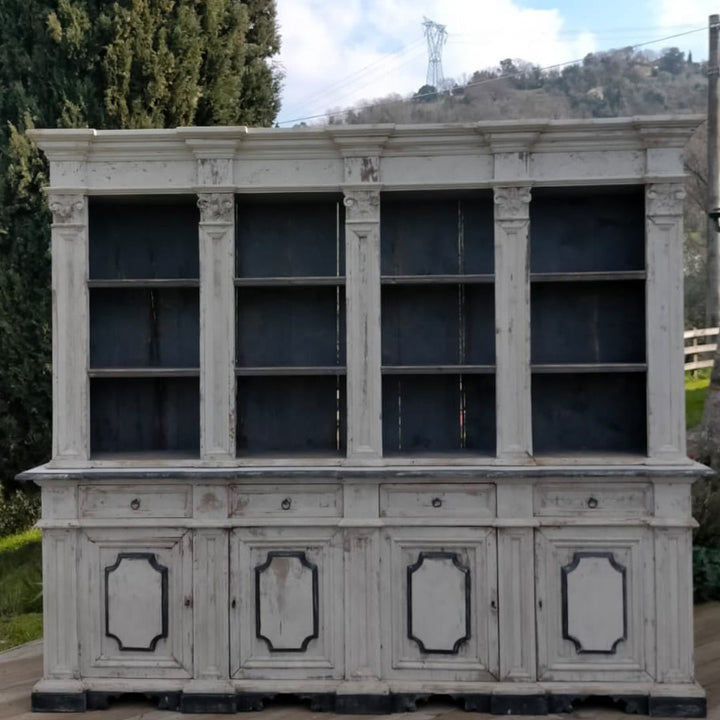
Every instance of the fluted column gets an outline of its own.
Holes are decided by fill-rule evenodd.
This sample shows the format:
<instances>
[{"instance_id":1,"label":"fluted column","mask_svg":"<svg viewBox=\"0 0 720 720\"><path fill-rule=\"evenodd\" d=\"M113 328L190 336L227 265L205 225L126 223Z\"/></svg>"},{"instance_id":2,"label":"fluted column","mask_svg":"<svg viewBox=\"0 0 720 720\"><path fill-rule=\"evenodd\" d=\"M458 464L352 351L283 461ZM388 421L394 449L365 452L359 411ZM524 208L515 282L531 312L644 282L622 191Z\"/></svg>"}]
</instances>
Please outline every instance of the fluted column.
<instances>
[{"instance_id":1,"label":"fluted column","mask_svg":"<svg viewBox=\"0 0 720 720\"><path fill-rule=\"evenodd\" d=\"M683 204L685 189L681 183L659 183L647 185L646 192L647 323L647 362L648 456L658 460L669 461L683 459L686 453L684 400L683 307Z\"/></svg>"},{"instance_id":2,"label":"fluted column","mask_svg":"<svg viewBox=\"0 0 720 720\"><path fill-rule=\"evenodd\" d=\"M48 199L53 218L51 234L52 252L52 311L53 325L52 344L53 400L53 461L58 464L82 463L88 459L90 450L89 425L89 382L88 378L89 310L87 282L88 276L88 198L81 194L50 194Z\"/></svg>"},{"instance_id":3,"label":"fluted column","mask_svg":"<svg viewBox=\"0 0 720 720\"><path fill-rule=\"evenodd\" d=\"M530 350L529 255L529 206L531 195L529 187L496 187L494 192L495 210L495 280L497 456L510 462L520 462L532 454Z\"/></svg>"},{"instance_id":4,"label":"fluted column","mask_svg":"<svg viewBox=\"0 0 720 720\"><path fill-rule=\"evenodd\" d=\"M200 387L201 459L221 461L235 459L236 400L235 395L235 323L234 276L235 268L234 253L235 215L234 194L228 192L198 193L198 205L200 212L199 236L200 280Z\"/></svg>"},{"instance_id":5,"label":"fluted column","mask_svg":"<svg viewBox=\"0 0 720 720\"><path fill-rule=\"evenodd\" d=\"M380 283L380 198L378 189L346 189L344 203L346 210L346 296L347 318L347 402L348 409L347 444L347 457L358 460L379 458L382 454L381 403L381 340L380 317L381 288Z\"/></svg>"}]
</instances>

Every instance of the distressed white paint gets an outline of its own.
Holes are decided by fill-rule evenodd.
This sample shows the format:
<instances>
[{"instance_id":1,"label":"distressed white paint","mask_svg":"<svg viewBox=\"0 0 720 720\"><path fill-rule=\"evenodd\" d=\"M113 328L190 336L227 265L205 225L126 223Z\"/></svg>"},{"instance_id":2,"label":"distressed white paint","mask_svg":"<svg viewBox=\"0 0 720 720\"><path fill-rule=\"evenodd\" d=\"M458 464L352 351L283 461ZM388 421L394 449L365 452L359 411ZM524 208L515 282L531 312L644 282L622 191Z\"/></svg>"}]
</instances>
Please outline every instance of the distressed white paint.
<instances>
[{"instance_id":1,"label":"distressed white paint","mask_svg":"<svg viewBox=\"0 0 720 720\"><path fill-rule=\"evenodd\" d=\"M43 581L53 592L43 594L44 660L44 679L65 680L77 678L79 674L77 607L78 599L77 576L78 571L77 544L77 530L50 530L43 533L42 549L43 563Z\"/></svg>"},{"instance_id":2,"label":"distressed white paint","mask_svg":"<svg viewBox=\"0 0 720 720\"><path fill-rule=\"evenodd\" d=\"M622 642L625 634L625 603L623 573L611 563L610 557L581 557L576 564L565 567L567 594L567 627L568 635L580 644L580 652L613 652L618 641Z\"/></svg>"},{"instance_id":3,"label":"distressed white paint","mask_svg":"<svg viewBox=\"0 0 720 720\"><path fill-rule=\"evenodd\" d=\"M689 528L655 529L655 557L657 617L656 628L657 656L657 680L664 683L686 683L694 680L692 590L692 564L689 560L692 556L692 532Z\"/></svg>"},{"instance_id":4,"label":"distressed white paint","mask_svg":"<svg viewBox=\"0 0 720 720\"><path fill-rule=\"evenodd\" d=\"M430 527L400 528L387 529L381 558L382 574L381 583L383 655L383 677L393 679L412 679L431 678L435 680L484 681L496 679L498 674L497 550L495 532L485 528L446 528ZM408 638L407 613L408 609L407 582L407 568L415 565L421 552L457 553L462 565L468 568L470 579L470 638L459 646L457 654L422 653L417 642ZM455 585L444 592L435 607L431 623L459 623L457 614L463 606L458 596L459 588ZM421 639L434 631L424 619L413 629ZM426 619L432 611L423 599L421 591L420 610ZM451 620L437 617L447 609L453 616ZM448 569L453 584L460 574ZM433 594L426 583L421 583L421 588Z\"/></svg>"},{"instance_id":5,"label":"distressed white paint","mask_svg":"<svg viewBox=\"0 0 720 720\"><path fill-rule=\"evenodd\" d=\"M163 635L163 609L162 572L151 565L147 558L119 557L116 562L117 566L106 567L106 591L107 595L106 616L107 630L118 642L121 649L150 649L152 643Z\"/></svg>"},{"instance_id":6,"label":"distressed white paint","mask_svg":"<svg viewBox=\"0 0 720 720\"><path fill-rule=\"evenodd\" d=\"M227 530L197 530L194 535L193 550L193 580L194 676L201 686L197 689L205 692L218 691L216 687L225 685L229 676L229 663L227 639L229 635L229 618L227 601L229 590L229 569L228 536Z\"/></svg>"},{"instance_id":7,"label":"distressed white paint","mask_svg":"<svg viewBox=\"0 0 720 720\"><path fill-rule=\"evenodd\" d=\"M51 237L52 261L53 329L52 355L53 364L53 458L56 464L69 463L81 463L89 458L89 384L87 375L89 338L88 291L86 282L88 275L88 210L87 197L79 194L63 194L49 193L48 200L53 217Z\"/></svg>"},{"instance_id":8,"label":"distressed white paint","mask_svg":"<svg viewBox=\"0 0 720 720\"><path fill-rule=\"evenodd\" d=\"M230 534L230 677L248 679L278 678L287 679L337 679L344 675L344 587L342 538L334 528L297 528L288 526L258 529L236 529ZM256 636L256 618L255 569L267 562L269 552L303 552L307 561L318 568L318 597L319 623L317 639L310 641L305 652L271 652L267 643ZM309 598L307 589L311 571L292 559L288 564L284 580L280 577L270 578L276 570L282 576L285 568L275 564L264 572L261 616L264 635L266 629L277 638L294 640L307 630L312 634ZM285 627L285 619L290 619L291 626Z\"/></svg>"},{"instance_id":9,"label":"distressed white paint","mask_svg":"<svg viewBox=\"0 0 720 720\"><path fill-rule=\"evenodd\" d=\"M532 452L530 372L529 204L532 196L528 187L496 187L494 199L495 215L495 274L496 362L497 454L499 458L511 462L523 462Z\"/></svg>"},{"instance_id":10,"label":"distressed white paint","mask_svg":"<svg viewBox=\"0 0 720 720\"><path fill-rule=\"evenodd\" d=\"M206 461L227 461L235 459L235 385L235 299L234 294L235 258L235 202L233 193L202 193L197 197L200 211L199 238L200 281L200 425L201 429L200 446L202 459Z\"/></svg>"},{"instance_id":11,"label":"distressed white paint","mask_svg":"<svg viewBox=\"0 0 720 720\"><path fill-rule=\"evenodd\" d=\"M192 488L182 485L163 485L160 493L157 486L138 485L134 486L114 485L102 484L104 485L80 485L79 490L79 516L85 518L113 518L125 516L129 518L177 518L190 517L192 513L191 504Z\"/></svg>"},{"instance_id":12,"label":"distressed white paint","mask_svg":"<svg viewBox=\"0 0 720 720\"><path fill-rule=\"evenodd\" d=\"M648 417L648 454L651 458L666 461L684 461L686 446L684 410L685 406L683 356L683 227L682 216L685 191L681 183L660 183L647 186L646 204L647 319L646 330L647 337L648 393L647 399Z\"/></svg>"},{"instance_id":13,"label":"distressed white paint","mask_svg":"<svg viewBox=\"0 0 720 720\"><path fill-rule=\"evenodd\" d=\"M380 315L381 300L380 267L380 196L377 187L345 190L346 281L347 385L347 437L348 457L357 461L378 459L382 454L381 409L381 338ZM365 175L369 182L376 182L380 172L378 158L358 159L362 168L362 160L366 160ZM346 174L352 178L356 175L357 163L350 163Z\"/></svg>"},{"instance_id":14,"label":"distressed white paint","mask_svg":"<svg viewBox=\"0 0 720 720\"><path fill-rule=\"evenodd\" d=\"M556 516L613 517L638 517L653 515L653 500L652 483L617 483L599 488L597 483L572 481L573 482L544 482L536 486L534 498L535 514L544 517Z\"/></svg>"},{"instance_id":15,"label":"distressed white paint","mask_svg":"<svg viewBox=\"0 0 720 720\"><path fill-rule=\"evenodd\" d=\"M378 531L364 529L354 530L348 529L345 533L345 594L346 602L345 625L345 664L347 677L357 679L381 678L380 596L379 583L380 540Z\"/></svg>"},{"instance_id":16,"label":"distressed white paint","mask_svg":"<svg viewBox=\"0 0 720 720\"><path fill-rule=\"evenodd\" d=\"M535 548L536 560L536 613L538 633L538 679L545 681L648 681L655 677L655 580L652 563L652 531L641 526L619 527L572 526L536 530ZM612 654L578 653L574 643L563 638L561 604L561 569L572 564L575 553L609 553L619 566L626 568L627 639L619 643ZM588 642L611 643L609 635L617 631L617 580L604 569L608 576L608 593L588 575L585 586L580 588L575 612L583 613L583 603L596 608L602 620L594 621L587 616L587 630L571 624L576 631L584 632ZM598 602L597 594L614 610L606 616L607 606ZM612 623L612 630L606 633L604 621Z\"/></svg>"},{"instance_id":17,"label":"distressed white paint","mask_svg":"<svg viewBox=\"0 0 720 720\"><path fill-rule=\"evenodd\" d=\"M419 557L415 564L420 563L419 567L411 566L408 575L408 593L412 595L409 610L412 621L412 636L421 642L426 650L452 652L466 636L466 624L469 620L466 608L466 574L448 557Z\"/></svg>"},{"instance_id":18,"label":"distressed white paint","mask_svg":"<svg viewBox=\"0 0 720 720\"><path fill-rule=\"evenodd\" d=\"M495 514L495 495L493 486L485 484L465 485L443 484L428 487L405 484L392 484L382 485L380 489L380 516L410 518L414 517L439 518L492 518Z\"/></svg>"},{"instance_id":19,"label":"distressed white paint","mask_svg":"<svg viewBox=\"0 0 720 720\"><path fill-rule=\"evenodd\" d=\"M82 677L138 677L176 679L192 678L193 654L193 576L190 532L175 528L105 528L89 529L81 533L78 610ZM116 639L106 636L105 570L116 564L119 554L148 553L154 555L156 564L168 568L168 637L158 640L153 650L121 650ZM158 597L158 575L145 560L140 562L124 560L118 569L126 567L118 577L122 582L111 581L110 590L115 594L110 605L111 626L137 640L148 640L147 636L136 636L133 623L150 631L157 627Z\"/></svg>"},{"instance_id":20,"label":"distressed white paint","mask_svg":"<svg viewBox=\"0 0 720 720\"><path fill-rule=\"evenodd\" d=\"M500 680L525 681L535 680L536 664L535 620L534 593L530 591L534 583L533 531L529 528L518 527L498 529L498 567L501 569L498 576L498 592L500 613L499 622Z\"/></svg>"},{"instance_id":21,"label":"distressed white paint","mask_svg":"<svg viewBox=\"0 0 720 720\"><path fill-rule=\"evenodd\" d=\"M313 587L313 570L305 565L299 557L278 556L268 557L268 565L259 574L258 602L259 633L270 642L274 650L300 650L308 638L314 638Z\"/></svg>"},{"instance_id":22,"label":"distressed white paint","mask_svg":"<svg viewBox=\"0 0 720 720\"><path fill-rule=\"evenodd\" d=\"M228 692L228 688L278 692L440 692L612 694L621 682L624 692L695 697L699 691L692 681L689 482L698 470L685 460L681 375L682 288L681 217L682 147L700 117L651 118L293 129L201 128L125 131L31 130L49 158L53 209L54 437L52 466L30 475L43 483L45 606L45 672L37 690ZM649 437L647 457L532 458L528 250L531 187L650 184L647 199L647 340ZM452 189L489 189L495 196L497 457L382 458L380 337L380 191ZM88 460L87 195L197 194L200 201L201 458L182 462L149 458L108 461ZM348 458L235 458L234 193L315 192L343 193L346 201ZM562 639L561 571L577 553L610 553L626 570L628 636L613 654L578 654L573 642ZM457 553L470 578L470 638L453 654L423 653L407 635L407 570L423 552ZM272 652L256 634L255 571L272 552L302 552L318 572L318 637L302 652ZM123 553L152 553L168 571L168 635L150 652L119 651L116 641L105 636L104 571ZM450 560L427 560L413 576L415 635L447 649L465 622L459 571ZM292 557L274 559L261 578L260 626L279 643L299 642L311 631L307 567ZM606 648L618 630L617 578L606 560L584 561L569 575L570 631L590 646ZM157 580L146 561L124 561L111 576L113 627L128 637L157 627ZM132 476L139 468L151 471L149 479Z\"/></svg>"}]
</instances>

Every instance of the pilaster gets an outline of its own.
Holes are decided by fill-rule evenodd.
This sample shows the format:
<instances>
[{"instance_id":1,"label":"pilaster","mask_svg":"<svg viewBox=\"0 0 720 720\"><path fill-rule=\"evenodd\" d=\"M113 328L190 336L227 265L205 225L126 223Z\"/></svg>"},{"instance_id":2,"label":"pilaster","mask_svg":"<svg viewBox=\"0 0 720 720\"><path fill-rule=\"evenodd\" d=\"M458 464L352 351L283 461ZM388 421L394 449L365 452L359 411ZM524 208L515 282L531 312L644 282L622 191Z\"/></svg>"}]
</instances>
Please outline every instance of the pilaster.
<instances>
[{"instance_id":1,"label":"pilaster","mask_svg":"<svg viewBox=\"0 0 720 720\"><path fill-rule=\"evenodd\" d=\"M534 592L527 590L533 587L535 579L533 525L533 483L497 483L497 516L500 521L512 521L498 528L498 566L501 570L498 575L499 613L500 680L509 680L515 682L527 682L536 680L536 654L535 601Z\"/></svg>"},{"instance_id":2,"label":"pilaster","mask_svg":"<svg viewBox=\"0 0 720 720\"><path fill-rule=\"evenodd\" d=\"M648 457L660 461L683 461L686 453L683 372L683 200L686 194L682 183L656 183L647 186L646 191L647 340L647 363Z\"/></svg>"},{"instance_id":3,"label":"pilaster","mask_svg":"<svg viewBox=\"0 0 720 720\"><path fill-rule=\"evenodd\" d=\"M656 658L656 681L663 683L692 683L694 672L692 549L692 530L688 527L655 528L655 548Z\"/></svg>"},{"instance_id":4,"label":"pilaster","mask_svg":"<svg viewBox=\"0 0 720 720\"><path fill-rule=\"evenodd\" d=\"M520 462L532 455L530 348L529 261L529 206L531 195L529 187L496 187L494 192L495 210L495 278L497 457L508 462Z\"/></svg>"},{"instance_id":5,"label":"pilaster","mask_svg":"<svg viewBox=\"0 0 720 720\"><path fill-rule=\"evenodd\" d=\"M89 427L89 382L88 378L89 308L87 283L88 273L88 198L82 194L60 194L50 193L48 199L53 218L51 233L52 261L52 297L53 338L52 347L53 383L53 462L58 463L82 463L88 459L90 450Z\"/></svg>"},{"instance_id":6,"label":"pilaster","mask_svg":"<svg viewBox=\"0 0 720 720\"><path fill-rule=\"evenodd\" d=\"M197 529L193 536L193 625L194 629L193 680L184 691L192 693L232 693L232 687L229 682L229 659L227 639L229 635L228 601L229 591L228 536L225 529Z\"/></svg>"},{"instance_id":7,"label":"pilaster","mask_svg":"<svg viewBox=\"0 0 720 720\"><path fill-rule=\"evenodd\" d=\"M380 270L380 199L379 188L375 182L379 173L379 158L364 158L367 166L361 177L368 179L368 185L345 186L346 262L347 361L347 404L348 408L347 457L358 461L379 459L382 453L381 406L381 338L380 317L381 295ZM346 177L356 178L360 164L358 158L345 158Z\"/></svg>"},{"instance_id":8,"label":"pilaster","mask_svg":"<svg viewBox=\"0 0 720 720\"><path fill-rule=\"evenodd\" d=\"M44 529L42 543L44 592L43 597L43 615L44 637L43 645L44 667L43 680L39 683L48 687L35 687L36 691L72 692L82 689L77 679L80 675L79 660L77 571L77 531L69 529Z\"/></svg>"},{"instance_id":9,"label":"pilaster","mask_svg":"<svg viewBox=\"0 0 720 720\"><path fill-rule=\"evenodd\" d=\"M228 461L235 458L235 404L235 331L234 268L235 206L233 192L200 192L197 197L200 211L199 238L200 280L200 380L201 456L203 460Z\"/></svg>"}]
</instances>

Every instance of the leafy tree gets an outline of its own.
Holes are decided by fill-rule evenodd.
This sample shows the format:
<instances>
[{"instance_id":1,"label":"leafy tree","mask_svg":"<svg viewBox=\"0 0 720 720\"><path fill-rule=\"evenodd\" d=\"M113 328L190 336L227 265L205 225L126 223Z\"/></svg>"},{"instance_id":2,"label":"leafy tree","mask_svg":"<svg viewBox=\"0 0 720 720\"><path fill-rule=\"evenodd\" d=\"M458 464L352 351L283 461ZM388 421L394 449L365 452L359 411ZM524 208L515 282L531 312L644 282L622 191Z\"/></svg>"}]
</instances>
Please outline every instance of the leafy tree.
<instances>
[{"instance_id":1,"label":"leafy tree","mask_svg":"<svg viewBox=\"0 0 720 720\"><path fill-rule=\"evenodd\" d=\"M438 98L437 87L427 84L425 84L419 88L412 98L414 102L419 102L430 103L435 102Z\"/></svg>"},{"instance_id":2,"label":"leafy tree","mask_svg":"<svg viewBox=\"0 0 720 720\"><path fill-rule=\"evenodd\" d=\"M47 459L50 447L50 296L49 215L40 190L47 181L46 162L23 131L30 127L150 128L183 125L241 124L270 125L278 112L281 76L271 59L280 51L274 0L1 0L0 5L0 480L7 481L17 472Z\"/></svg>"},{"instance_id":3,"label":"leafy tree","mask_svg":"<svg viewBox=\"0 0 720 720\"><path fill-rule=\"evenodd\" d=\"M676 47L672 47L664 50L658 62L658 69L662 71L670 73L672 75L678 75L683 71L685 64L685 54Z\"/></svg>"}]
</instances>

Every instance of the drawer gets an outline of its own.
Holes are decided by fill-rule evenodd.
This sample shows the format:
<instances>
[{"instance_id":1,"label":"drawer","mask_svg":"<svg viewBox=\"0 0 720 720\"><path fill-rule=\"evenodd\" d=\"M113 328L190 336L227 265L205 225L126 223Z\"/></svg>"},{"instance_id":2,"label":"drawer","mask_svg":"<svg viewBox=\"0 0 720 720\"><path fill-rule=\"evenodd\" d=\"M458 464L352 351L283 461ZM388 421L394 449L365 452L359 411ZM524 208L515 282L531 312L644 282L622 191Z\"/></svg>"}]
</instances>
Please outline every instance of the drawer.
<instances>
[{"instance_id":1,"label":"drawer","mask_svg":"<svg viewBox=\"0 0 720 720\"><path fill-rule=\"evenodd\" d=\"M182 518L191 517L191 487L187 485L163 485L153 484L146 486L105 485L81 486L79 490L80 517L91 518L132 518L137 517Z\"/></svg>"},{"instance_id":2,"label":"drawer","mask_svg":"<svg viewBox=\"0 0 720 720\"><path fill-rule=\"evenodd\" d=\"M653 500L652 485L648 483L614 483L599 487L597 482L556 483L546 483L536 486L534 497L534 513L538 516L601 516L610 515L624 517L653 515Z\"/></svg>"},{"instance_id":3,"label":"drawer","mask_svg":"<svg viewBox=\"0 0 720 720\"><path fill-rule=\"evenodd\" d=\"M495 518L495 496L494 485L487 484L477 485L460 484L422 485L387 484L380 487L380 515L384 517L470 518Z\"/></svg>"},{"instance_id":4,"label":"drawer","mask_svg":"<svg viewBox=\"0 0 720 720\"><path fill-rule=\"evenodd\" d=\"M245 485L232 487L230 498L232 517L247 517L251 518L264 517L340 517L342 513L342 494L340 486L314 485Z\"/></svg>"}]
</instances>

